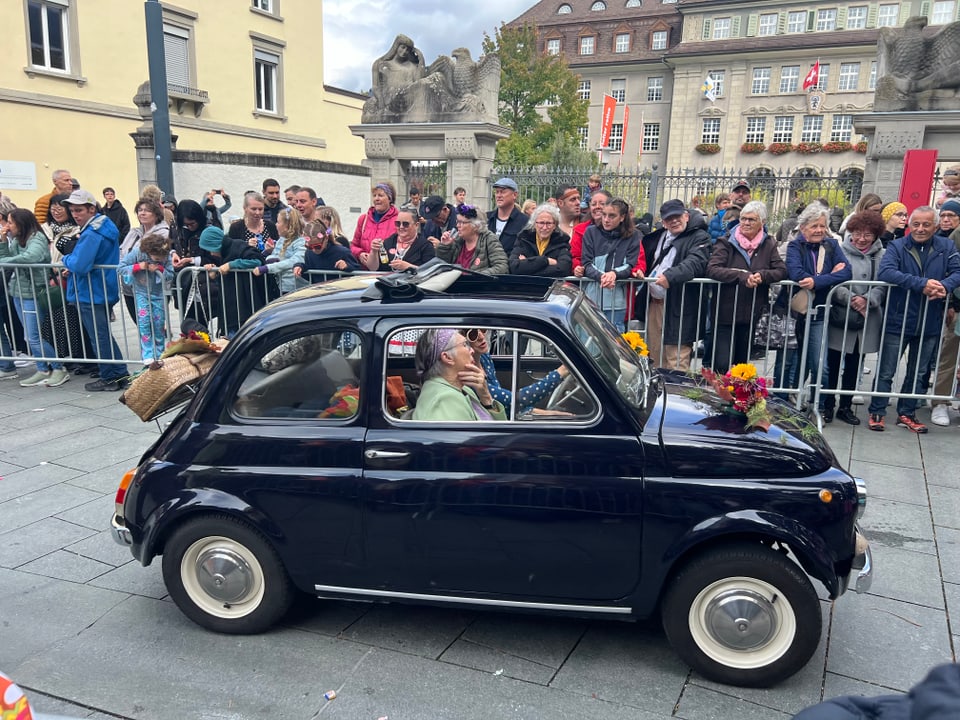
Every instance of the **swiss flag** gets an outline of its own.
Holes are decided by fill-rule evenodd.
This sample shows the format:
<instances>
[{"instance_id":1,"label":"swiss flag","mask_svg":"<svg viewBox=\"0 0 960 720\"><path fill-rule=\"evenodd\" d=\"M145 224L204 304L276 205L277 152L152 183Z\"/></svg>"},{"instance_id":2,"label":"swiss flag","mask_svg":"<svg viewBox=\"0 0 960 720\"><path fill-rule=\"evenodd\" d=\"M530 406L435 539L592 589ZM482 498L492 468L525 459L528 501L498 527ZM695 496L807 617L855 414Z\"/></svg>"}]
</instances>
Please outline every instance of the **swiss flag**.
<instances>
[{"instance_id":1,"label":"swiss flag","mask_svg":"<svg viewBox=\"0 0 960 720\"><path fill-rule=\"evenodd\" d=\"M802 89L805 90L812 87L816 87L819 81L820 65L818 59L805 77L803 82Z\"/></svg>"}]
</instances>

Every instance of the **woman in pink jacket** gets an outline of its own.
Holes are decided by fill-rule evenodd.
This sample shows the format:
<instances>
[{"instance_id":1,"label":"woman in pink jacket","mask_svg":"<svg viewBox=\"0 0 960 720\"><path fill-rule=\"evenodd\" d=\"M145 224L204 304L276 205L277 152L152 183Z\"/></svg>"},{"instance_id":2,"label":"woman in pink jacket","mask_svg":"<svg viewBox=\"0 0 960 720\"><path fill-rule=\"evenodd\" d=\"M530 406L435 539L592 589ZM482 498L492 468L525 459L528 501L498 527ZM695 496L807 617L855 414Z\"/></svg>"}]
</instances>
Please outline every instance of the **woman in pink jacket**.
<instances>
[{"instance_id":1,"label":"woman in pink jacket","mask_svg":"<svg viewBox=\"0 0 960 720\"><path fill-rule=\"evenodd\" d=\"M396 197L396 190L392 183L385 180L376 184L372 190L372 205L359 221L351 243L351 252L358 259L362 266L366 266L374 239L384 240L395 232L394 222L397 216L398 212L394 204Z\"/></svg>"}]
</instances>

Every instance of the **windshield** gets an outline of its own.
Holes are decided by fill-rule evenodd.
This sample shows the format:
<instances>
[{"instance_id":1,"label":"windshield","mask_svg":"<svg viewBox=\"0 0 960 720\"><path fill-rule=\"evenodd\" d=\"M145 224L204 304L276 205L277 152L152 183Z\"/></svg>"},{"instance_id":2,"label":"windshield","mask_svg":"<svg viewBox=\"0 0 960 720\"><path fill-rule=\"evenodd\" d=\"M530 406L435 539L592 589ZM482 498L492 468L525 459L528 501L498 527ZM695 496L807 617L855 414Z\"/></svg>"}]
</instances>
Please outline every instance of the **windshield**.
<instances>
[{"instance_id":1,"label":"windshield","mask_svg":"<svg viewBox=\"0 0 960 720\"><path fill-rule=\"evenodd\" d=\"M582 301L576 305L571 317L574 333L584 348L610 383L629 404L636 408L646 408L650 377L649 366L630 347L613 325L590 303Z\"/></svg>"}]
</instances>

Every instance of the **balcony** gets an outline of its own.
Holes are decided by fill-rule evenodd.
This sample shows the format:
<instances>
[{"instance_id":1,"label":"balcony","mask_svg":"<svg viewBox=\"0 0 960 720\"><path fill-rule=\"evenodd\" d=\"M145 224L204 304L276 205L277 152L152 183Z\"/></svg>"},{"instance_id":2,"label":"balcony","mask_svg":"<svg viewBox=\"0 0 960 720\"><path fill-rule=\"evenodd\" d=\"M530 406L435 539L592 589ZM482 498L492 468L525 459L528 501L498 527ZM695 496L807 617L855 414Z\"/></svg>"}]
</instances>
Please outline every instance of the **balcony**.
<instances>
[{"instance_id":1,"label":"balcony","mask_svg":"<svg viewBox=\"0 0 960 720\"><path fill-rule=\"evenodd\" d=\"M209 96L207 92L199 89L177 84L168 83L167 88L168 96L177 113L181 115L188 104L192 105L194 116L199 118L205 105L210 101Z\"/></svg>"}]
</instances>

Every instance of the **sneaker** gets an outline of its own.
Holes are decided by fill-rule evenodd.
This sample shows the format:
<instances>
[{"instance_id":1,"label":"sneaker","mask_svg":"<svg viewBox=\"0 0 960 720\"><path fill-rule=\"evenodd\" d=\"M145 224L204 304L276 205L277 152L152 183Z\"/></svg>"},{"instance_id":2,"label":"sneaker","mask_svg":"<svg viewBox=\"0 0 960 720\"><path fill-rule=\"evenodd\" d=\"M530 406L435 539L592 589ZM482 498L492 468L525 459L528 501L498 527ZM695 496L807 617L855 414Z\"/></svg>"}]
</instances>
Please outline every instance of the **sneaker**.
<instances>
[{"instance_id":1,"label":"sneaker","mask_svg":"<svg viewBox=\"0 0 960 720\"><path fill-rule=\"evenodd\" d=\"M864 366L862 370L863 374L869 374L872 372L870 367Z\"/></svg>"},{"instance_id":2,"label":"sneaker","mask_svg":"<svg viewBox=\"0 0 960 720\"><path fill-rule=\"evenodd\" d=\"M51 374L50 372L37 371L33 375L19 383L23 387L28 387L44 385Z\"/></svg>"},{"instance_id":3,"label":"sneaker","mask_svg":"<svg viewBox=\"0 0 960 720\"><path fill-rule=\"evenodd\" d=\"M14 369L12 370L0 370L0 380L11 379L15 379L19 377L19 373Z\"/></svg>"},{"instance_id":4,"label":"sneaker","mask_svg":"<svg viewBox=\"0 0 960 720\"><path fill-rule=\"evenodd\" d=\"M928 428L924 425L918 422L915 416L905 415L899 415L897 421L897 426L904 427L918 434L924 434L928 432Z\"/></svg>"},{"instance_id":5,"label":"sneaker","mask_svg":"<svg viewBox=\"0 0 960 720\"><path fill-rule=\"evenodd\" d=\"M876 414L869 414L868 426L871 431L877 431L881 432L885 430L884 421L884 416Z\"/></svg>"},{"instance_id":6,"label":"sneaker","mask_svg":"<svg viewBox=\"0 0 960 720\"><path fill-rule=\"evenodd\" d=\"M70 373L64 368L52 370L50 374L42 384L48 387L57 387L65 383L70 380Z\"/></svg>"},{"instance_id":7,"label":"sneaker","mask_svg":"<svg viewBox=\"0 0 960 720\"><path fill-rule=\"evenodd\" d=\"M118 391L125 389L126 385L125 379L109 380L98 379L98 380L84 384L84 389L89 392Z\"/></svg>"},{"instance_id":8,"label":"sneaker","mask_svg":"<svg viewBox=\"0 0 960 720\"><path fill-rule=\"evenodd\" d=\"M16 358L14 362L15 366L20 368L29 366L34 362L29 356L22 352L16 352L15 354Z\"/></svg>"},{"instance_id":9,"label":"sneaker","mask_svg":"<svg viewBox=\"0 0 960 720\"><path fill-rule=\"evenodd\" d=\"M941 426L950 426L950 417L949 406L941 404L933 407L931 414L931 422L936 425Z\"/></svg>"}]
</instances>

